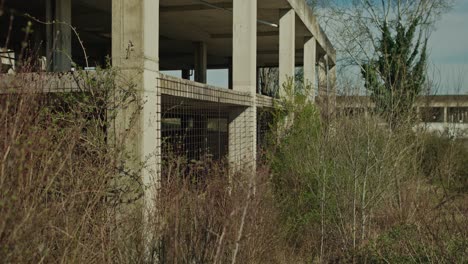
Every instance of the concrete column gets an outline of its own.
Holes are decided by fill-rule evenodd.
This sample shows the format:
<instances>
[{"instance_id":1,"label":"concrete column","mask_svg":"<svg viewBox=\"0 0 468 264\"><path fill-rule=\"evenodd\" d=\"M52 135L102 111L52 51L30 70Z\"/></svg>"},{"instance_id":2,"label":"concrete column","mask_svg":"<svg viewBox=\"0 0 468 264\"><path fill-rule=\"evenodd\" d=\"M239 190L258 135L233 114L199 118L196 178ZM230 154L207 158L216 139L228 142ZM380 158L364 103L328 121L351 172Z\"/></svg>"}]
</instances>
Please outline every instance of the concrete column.
<instances>
[{"instance_id":1,"label":"concrete column","mask_svg":"<svg viewBox=\"0 0 468 264\"><path fill-rule=\"evenodd\" d=\"M190 69L182 69L182 79L189 80L190 80Z\"/></svg>"},{"instance_id":2,"label":"concrete column","mask_svg":"<svg viewBox=\"0 0 468 264\"><path fill-rule=\"evenodd\" d=\"M129 107L119 110L115 126L115 144L125 145L129 156L125 158L125 166L139 174L145 192L143 206L146 222L154 219L152 212L156 209L155 199L160 186L161 156L161 94L158 86L159 54L159 0L112 0L112 64L119 71L117 83L120 88L134 87L140 100L139 104L133 102ZM144 239L152 240L150 236Z\"/></svg>"},{"instance_id":3,"label":"concrete column","mask_svg":"<svg viewBox=\"0 0 468 264\"><path fill-rule=\"evenodd\" d=\"M230 63L228 69L228 88L232 90L233 88L233 72L232 63L232 59L231 57Z\"/></svg>"},{"instance_id":4,"label":"concrete column","mask_svg":"<svg viewBox=\"0 0 468 264\"><path fill-rule=\"evenodd\" d=\"M194 80L197 82L202 83L207 83L207 47L206 43L202 42L196 42L194 43L195 49L195 76Z\"/></svg>"},{"instance_id":5,"label":"concrete column","mask_svg":"<svg viewBox=\"0 0 468 264\"><path fill-rule=\"evenodd\" d=\"M442 108L444 109L443 115L444 115L443 119L444 118L443 122L446 123L448 123L449 120L448 115L448 108L446 107Z\"/></svg>"},{"instance_id":6,"label":"concrete column","mask_svg":"<svg viewBox=\"0 0 468 264\"><path fill-rule=\"evenodd\" d=\"M314 102L315 100L316 78L316 39L313 37L307 37L304 42L304 63L303 67L304 75L304 87L308 87L311 93L310 96L311 101Z\"/></svg>"},{"instance_id":7,"label":"concrete column","mask_svg":"<svg viewBox=\"0 0 468 264\"><path fill-rule=\"evenodd\" d=\"M229 134L229 158L231 166L235 169L248 169L253 172L256 170L256 121L257 117L256 100L256 77L257 69L256 65L257 57L257 0L233 0L233 11L233 90L242 92L246 92L250 94L252 99L250 106L233 109L230 113Z\"/></svg>"},{"instance_id":8,"label":"concrete column","mask_svg":"<svg viewBox=\"0 0 468 264\"><path fill-rule=\"evenodd\" d=\"M322 118L324 118L328 116L328 102L327 98L328 88L327 67L326 60L326 56L318 60L317 70L318 74L317 73L318 81L318 90L316 100L317 105L319 108L321 112Z\"/></svg>"},{"instance_id":9,"label":"concrete column","mask_svg":"<svg viewBox=\"0 0 468 264\"><path fill-rule=\"evenodd\" d=\"M45 55L47 59L47 71L52 71L53 69L53 65L52 61L53 57L53 53L54 31L54 26L51 24L47 24L46 27L46 53ZM53 6L53 0L46 0L45 7L46 5L46 21L47 23L51 23L54 19Z\"/></svg>"},{"instance_id":10,"label":"concrete column","mask_svg":"<svg viewBox=\"0 0 468 264\"><path fill-rule=\"evenodd\" d=\"M56 40L53 58L53 67L54 71L68 71L71 69L72 53L72 46L71 42L72 40L71 36L72 14L72 0L60 0L55 2L55 20L60 23L54 24L54 30L53 39Z\"/></svg>"},{"instance_id":11,"label":"concrete column","mask_svg":"<svg viewBox=\"0 0 468 264\"><path fill-rule=\"evenodd\" d=\"M295 27L296 15L294 9L281 11L279 25L279 78L280 98L286 95L282 85L287 84L288 78L294 78L295 74Z\"/></svg>"},{"instance_id":12,"label":"concrete column","mask_svg":"<svg viewBox=\"0 0 468 264\"><path fill-rule=\"evenodd\" d=\"M260 67L257 67L256 72L256 89L257 87L256 92L257 94L261 94L262 92L261 93L260 77L260 71L261 71Z\"/></svg>"},{"instance_id":13,"label":"concrete column","mask_svg":"<svg viewBox=\"0 0 468 264\"><path fill-rule=\"evenodd\" d=\"M337 82L336 75L336 65L331 66L329 65L327 66L328 70L327 72L328 76L328 102L329 102L328 106L328 110L332 118L336 116L336 101L337 85L336 80Z\"/></svg>"}]
</instances>

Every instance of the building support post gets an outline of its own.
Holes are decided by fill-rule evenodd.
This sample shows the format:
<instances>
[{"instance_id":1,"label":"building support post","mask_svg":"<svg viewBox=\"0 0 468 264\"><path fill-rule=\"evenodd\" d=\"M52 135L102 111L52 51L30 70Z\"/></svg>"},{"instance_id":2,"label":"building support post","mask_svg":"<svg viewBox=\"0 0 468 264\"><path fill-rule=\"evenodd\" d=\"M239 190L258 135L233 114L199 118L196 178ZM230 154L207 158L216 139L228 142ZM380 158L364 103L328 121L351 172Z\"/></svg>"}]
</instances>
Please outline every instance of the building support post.
<instances>
[{"instance_id":1,"label":"building support post","mask_svg":"<svg viewBox=\"0 0 468 264\"><path fill-rule=\"evenodd\" d=\"M182 76L181 74L182 79L189 80L190 80L190 69L182 69Z\"/></svg>"},{"instance_id":2,"label":"building support post","mask_svg":"<svg viewBox=\"0 0 468 264\"><path fill-rule=\"evenodd\" d=\"M207 47L206 43L202 42L196 42L194 43L195 49L195 81L201 83L207 83Z\"/></svg>"},{"instance_id":3,"label":"building support post","mask_svg":"<svg viewBox=\"0 0 468 264\"><path fill-rule=\"evenodd\" d=\"M315 100L316 78L316 39L313 37L306 37L304 44L304 62L303 66L304 78L304 87L309 88L310 90L309 98L313 103Z\"/></svg>"},{"instance_id":4,"label":"building support post","mask_svg":"<svg viewBox=\"0 0 468 264\"><path fill-rule=\"evenodd\" d=\"M233 88L233 70L232 59L231 57L229 62L228 69L228 89L232 90Z\"/></svg>"},{"instance_id":5,"label":"building support post","mask_svg":"<svg viewBox=\"0 0 468 264\"><path fill-rule=\"evenodd\" d=\"M328 119L328 86L327 63L327 57L325 54L325 56L318 60L318 91L316 99L317 106L318 106L321 112L321 115L324 120Z\"/></svg>"},{"instance_id":6,"label":"building support post","mask_svg":"<svg viewBox=\"0 0 468 264\"><path fill-rule=\"evenodd\" d=\"M45 14L46 14L46 46L46 55L47 71L51 71L54 69L53 66L53 59L54 55L53 53L54 31L54 25L50 23L54 20L53 5L54 4L53 0L46 0L45 6L46 8Z\"/></svg>"},{"instance_id":7,"label":"building support post","mask_svg":"<svg viewBox=\"0 0 468 264\"><path fill-rule=\"evenodd\" d=\"M336 65L331 65L333 66L327 65L328 71L327 70L328 77L328 100L329 102L328 107L328 111L332 119L336 116L336 101L337 85L336 80L337 82L336 71ZM329 59L327 62L330 63Z\"/></svg>"},{"instance_id":8,"label":"building support post","mask_svg":"<svg viewBox=\"0 0 468 264\"><path fill-rule=\"evenodd\" d=\"M293 84L294 86L295 66L295 29L296 15L294 9L281 11L279 25L279 91L280 98L286 96L286 92L283 86L292 78Z\"/></svg>"},{"instance_id":9,"label":"building support post","mask_svg":"<svg viewBox=\"0 0 468 264\"><path fill-rule=\"evenodd\" d=\"M233 5L234 10L233 23L233 90L243 92L248 92L251 96L251 101L249 107L237 107L230 112L229 135L229 157L231 168L237 171L244 169L255 173L256 167L256 134L257 126L256 128L257 110L256 105L257 41L257 0L234 0Z\"/></svg>"},{"instance_id":10,"label":"building support post","mask_svg":"<svg viewBox=\"0 0 468 264\"><path fill-rule=\"evenodd\" d=\"M444 114L443 118L443 122L445 123L448 123L449 119L448 114L448 109L449 108L445 107L443 109L443 116Z\"/></svg>"},{"instance_id":11,"label":"building support post","mask_svg":"<svg viewBox=\"0 0 468 264\"><path fill-rule=\"evenodd\" d=\"M72 57L72 36L71 32L72 20L72 0L62 0L58 1L55 1L55 21L58 22L54 24L54 28L52 36L52 41L56 40L55 47L53 55L53 67L54 71L62 72L66 71L70 71L71 67Z\"/></svg>"},{"instance_id":12,"label":"building support post","mask_svg":"<svg viewBox=\"0 0 468 264\"><path fill-rule=\"evenodd\" d=\"M153 248L157 246L158 237L153 237L154 233L148 230L151 222L155 220L156 202L157 194L160 187L161 163L161 95L158 83L159 73L159 0L112 0L112 61L113 65L119 73L116 82L120 89L116 94L121 90L129 87L134 89L139 102L130 102L130 105L119 110L114 127L116 146L126 146L124 156L125 168L139 174L144 192L144 197L141 204L137 204L134 208L138 210L142 209L144 220L143 231L147 253L156 252ZM119 184L132 184L123 180ZM155 256L146 256L150 259Z\"/></svg>"}]
</instances>

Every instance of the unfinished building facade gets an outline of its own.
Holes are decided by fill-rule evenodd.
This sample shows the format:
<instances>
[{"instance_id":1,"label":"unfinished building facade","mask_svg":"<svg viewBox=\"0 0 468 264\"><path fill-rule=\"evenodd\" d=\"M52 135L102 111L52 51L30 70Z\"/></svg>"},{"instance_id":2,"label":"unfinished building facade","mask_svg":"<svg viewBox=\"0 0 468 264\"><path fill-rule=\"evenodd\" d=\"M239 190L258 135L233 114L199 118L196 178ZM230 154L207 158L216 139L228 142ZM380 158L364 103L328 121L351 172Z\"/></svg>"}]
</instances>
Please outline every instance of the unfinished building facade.
<instances>
[{"instance_id":1,"label":"unfinished building facade","mask_svg":"<svg viewBox=\"0 0 468 264\"><path fill-rule=\"evenodd\" d=\"M141 161L147 163L141 177L147 186L158 185L162 171L162 163L169 153L186 156L188 160L197 160L206 155L219 159L225 157L233 169L247 169L255 172L257 155L258 136L263 134L261 130L266 127L259 113L273 107L274 98L263 94L259 88L258 73L260 68L279 68L279 96L283 95L282 84L295 77L295 67L303 67L305 83L315 87L316 93L310 96L325 108L333 104L335 69L335 50L319 25L311 9L304 0L30 0L6 0L5 5L30 15L18 19L37 21L40 26L36 28L29 41L43 61L37 70L56 72L70 72L74 67L89 70L96 66L105 66L107 55L111 60L112 66L131 78L136 85L144 103L136 125L138 133L131 144ZM18 60L15 56L21 49L22 35L12 35L6 50L2 51L2 62ZM220 88L207 84L207 71L224 68L228 87ZM128 129L124 112L121 123L116 124L117 131ZM7 34L8 16L2 16L2 36ZM166 71L176 72L180 77L168 76Z\"/></svg>"}]
</instances>

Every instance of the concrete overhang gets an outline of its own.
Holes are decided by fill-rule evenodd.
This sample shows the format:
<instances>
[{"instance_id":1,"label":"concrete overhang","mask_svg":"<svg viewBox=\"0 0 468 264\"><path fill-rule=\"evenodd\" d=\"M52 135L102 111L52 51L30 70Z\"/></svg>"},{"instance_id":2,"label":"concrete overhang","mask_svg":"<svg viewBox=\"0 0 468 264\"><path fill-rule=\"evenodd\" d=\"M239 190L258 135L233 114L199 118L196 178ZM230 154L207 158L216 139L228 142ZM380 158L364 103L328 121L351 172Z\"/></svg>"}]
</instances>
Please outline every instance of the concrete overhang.
<instances>
[{"instance_id":1,"label":"concrete overhang","mask_svg":"<svg viewBox=\"0 0 468 264\"><path fill-rule=\"evenodd\" d=\"M233 13L232 15L233 0L160 0L160 69L183 69L193 68L194 60L194 49L193 42L206 42L208 53L208 68L227 68L231 61L232 53L232 29ZM280 14L283 10L293 8L297 14L296 27L296 65L301 66L303 62L303 50L304 38L315 37L317 41L317 60L327 54L332 66L335 61L335 50L319 25L314 15L304 0L258 0L258 42L257 64L261 67L277 67L279 62L279 24ZM112 13L112 0L73 0L72 23L76 28L87 49L87 55L93 61L104 61L98 57L110 53ZM17 9L22 12L29 13L45 22L45 0L6 0L6 6ZM74 58L80 65L83 56L78 41L74 38L73 44Z\"/></svg>"},{"instance_id":2,"label":"concrete overhang","mask_svg":"<svg viewBox=\"0 0 468 264\"><path fill-rule=\"evenodd\" d=\"M160 0L160 27L161 41L160 45L161 61L161 69L175 69L180 68L181 64L189 66L193 62L191 46L187 45L191 42L206 42L208 49L208 68L219 68L227 66L232 56L232 12L233 0ZM258 66L277 67L279 60L279 24L280 14L282 10L293 8L297 14L296 31L296 65L301 66L303 62L303 46L305 38L315 37L318 43L317 54L318 60L327 54L331 65L335 65L335 50L318 24L314 15L304 0L258 0L258 16L257 35L258 57L257 62ZM174 56L163 55L172 53Z\"/></svg>"},{"instance_id":3,"label":"concrete overhang","mask_svg":"<svg viewBox=\"0 0 468 264\"><path fill-rule=\"evenodd\" d=\"M287 0L291 6L296 12L297 16L300 18L304 25L309 31L317 41L318 46L323 50L323 54L327 54L329 62L332 66L336 64L336 51L328 38L323 30L320 26L315 16L305 0Z\"/></svg>"}]
</instances>

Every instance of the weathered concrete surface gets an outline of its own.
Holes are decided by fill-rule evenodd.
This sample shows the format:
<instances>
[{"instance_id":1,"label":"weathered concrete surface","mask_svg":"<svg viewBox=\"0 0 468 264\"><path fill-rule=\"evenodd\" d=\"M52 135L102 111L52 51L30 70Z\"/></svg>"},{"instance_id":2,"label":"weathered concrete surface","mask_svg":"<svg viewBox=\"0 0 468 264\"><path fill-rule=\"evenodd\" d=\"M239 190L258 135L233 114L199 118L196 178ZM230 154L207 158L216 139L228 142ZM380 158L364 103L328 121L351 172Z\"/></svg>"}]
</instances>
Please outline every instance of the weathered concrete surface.
<instances>
[{"instance_id":1,"label":"weathered concrete surface","mask_svg":"<svg viewBox=\"0 0 468 264\"><path fill-rule=\"evenodd\" d=\"M113 66L120 70L118 80L123 85L134 86L139 97L140 102L120 111L114 127L117 143L126 144L132 158L127 165L131 168L138 170L143 165L141 172L141 180L145 190L145 212L150 215L152 210L156 209L154 202L160 185L161 153L161 95L157 83L159 67L159 0L112 0L112 36Z\"/></svg>"},{"instance_id":2,"label":"weathered concrete surface","mask_svg":"<svg viewBox=\"0 0 468 264\"><path fill-rule=\"evenodd\" d=\"M233 8L233 48L232 52L233 56L233 91L249 93L252 102L248 108L238 108L230 112L229 117L229 160L234 169L242 169L249 167L252 171L256 171L256 157L257 153L256 134L256 122L257 116L256 99L257 71L257 0L235 0Z\"/></svg>"},{"instance_id":3,"label":"weathered concrete surface","mask_svg":"<svg viewBox=\"0 0 468 264\"><path fill-rule=\"evenodd\" d=\"M72 36L71 32L72 20L72 1L70 0L55 1L55 19L58 23L54 24L54 39L57 39L55 51L53 55L53 63L54 71L68 71L71 69L72 53Z\"/></svg>"},{"instance_id":4,"label":"weathered concrete surface","mask_svg":"<svg viewBox=\"0 0 468 264\"><path fill-rule=\"evenodd\" d=\"M304 0L287 0L291 6L292 6L299 17L310 32L312 36L316 38L318 44L324 51L327 56L328 54L330 66L335 65L336 61L336 52L333 46L323 30L321 28L316 18L313 14L312 11Z\"/></svg>"},{"instance_id":5,"label":"weathered concrete surface","mask_svg":"<svg viewBox=\"0 0 468 264\"><path fill-rule=\"evenodd\" d=\"M315 89L317 88L316 81L317 80L316 75L316 39L313 37L306 37L304 44L304 63L303 67L304 77L304 87L310 87L311 91L310 99L313 103L315 100Z\"/></svg>"},{"instance_id":6,"label":"weathered concrete surface","mask_svg":"<svg viewBox=\"0 0 468 264\"><path fill-rule=\"evenodd\" d=\"M280 16L280 21L279 25L280 29L279 37L280 41L279 46L279 73L280 97L287 96L283 88L283 84L287 83L288 79L292 79L294 84L295 70L295 64L296 50L295 46L296 36L295 34L296 30L296 14L294 9L287 10L282 10Z\"/></svg>"}]
</instances>

